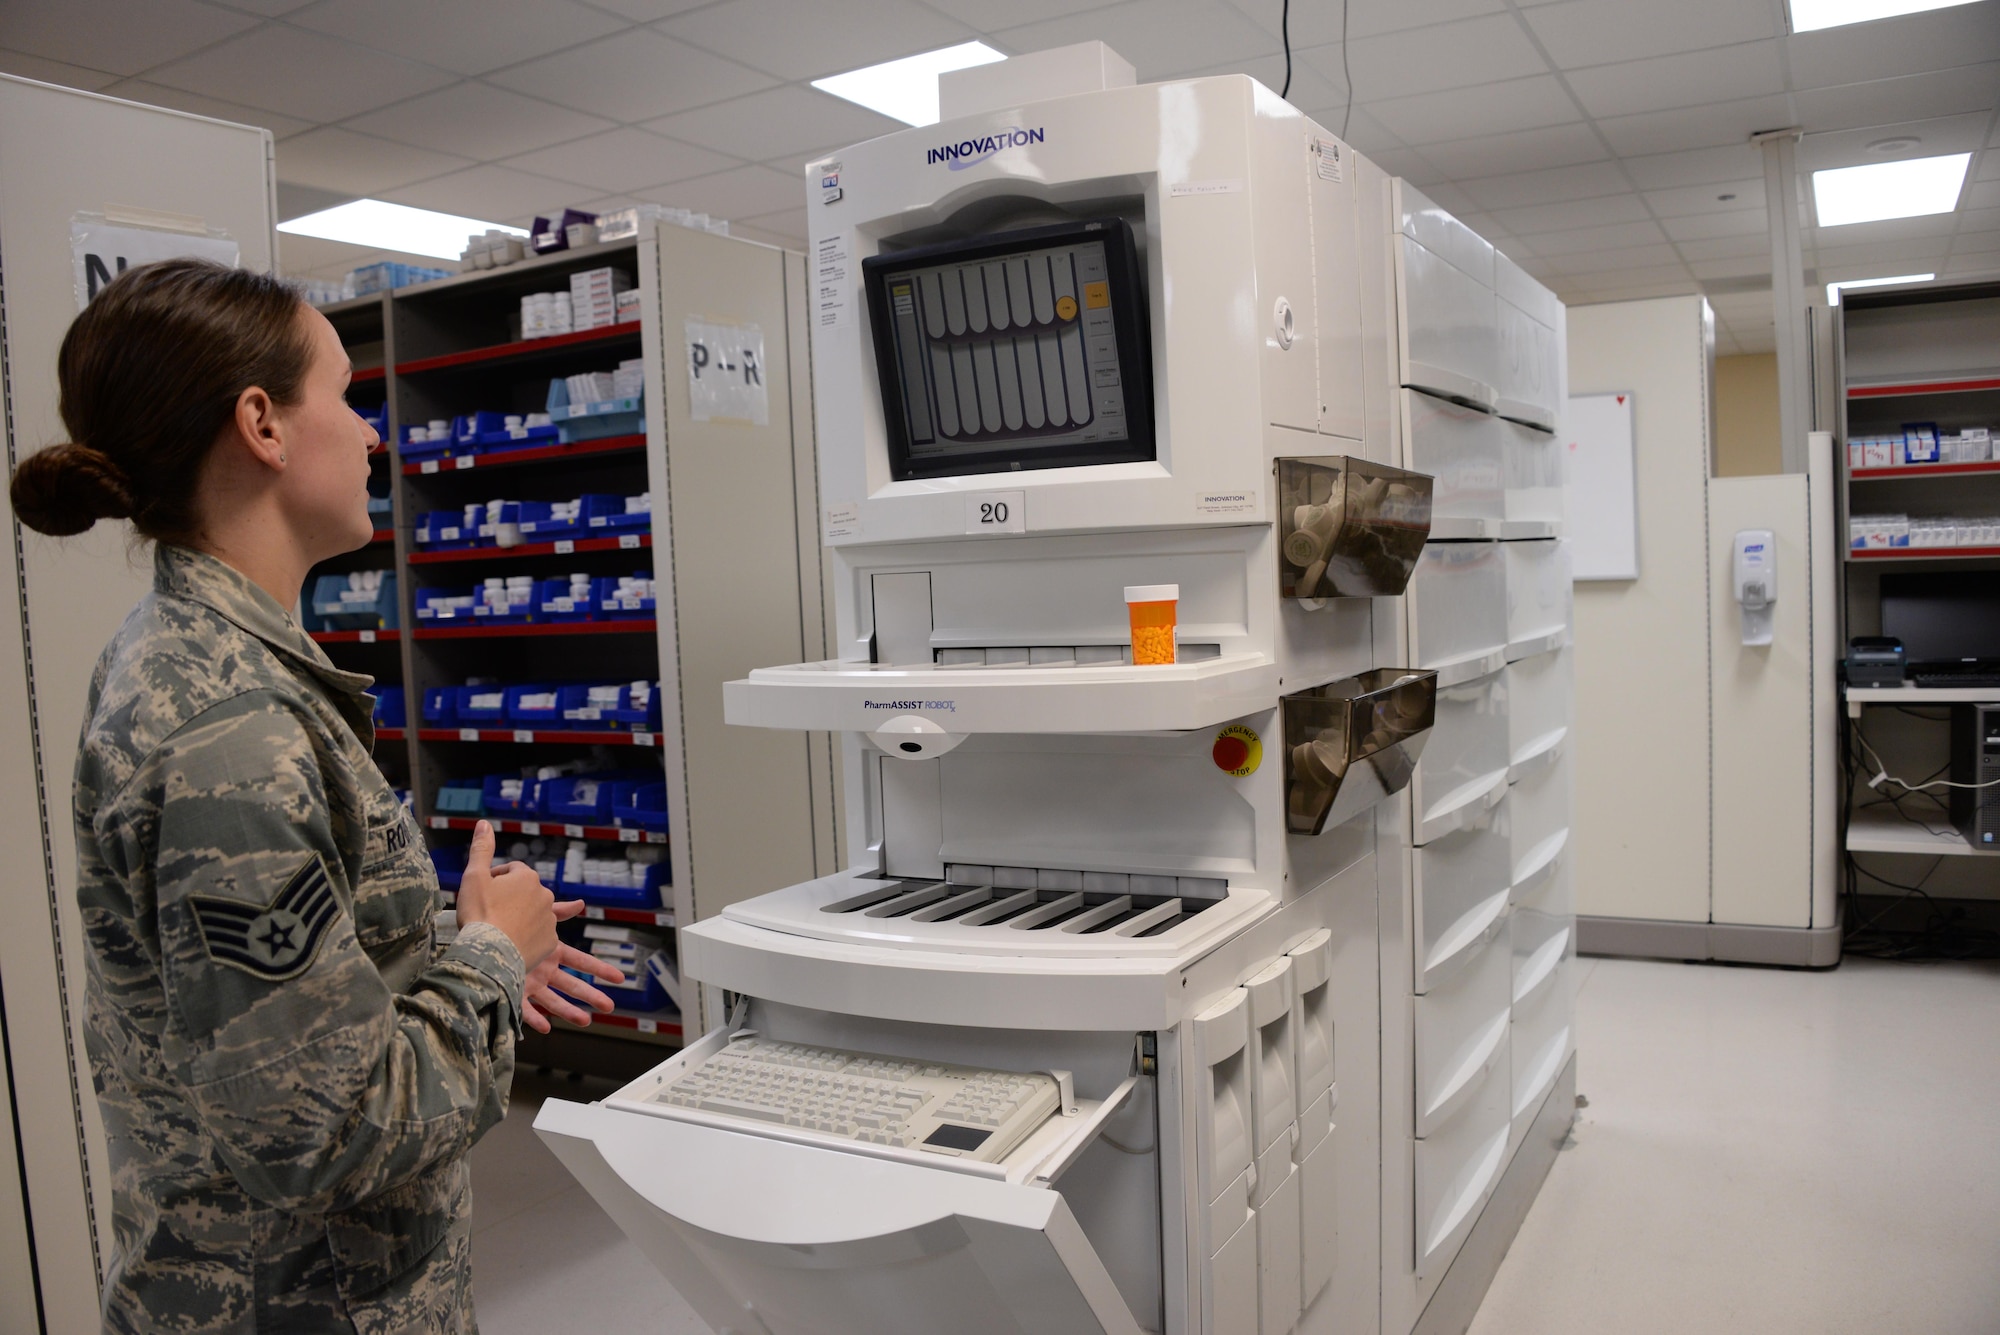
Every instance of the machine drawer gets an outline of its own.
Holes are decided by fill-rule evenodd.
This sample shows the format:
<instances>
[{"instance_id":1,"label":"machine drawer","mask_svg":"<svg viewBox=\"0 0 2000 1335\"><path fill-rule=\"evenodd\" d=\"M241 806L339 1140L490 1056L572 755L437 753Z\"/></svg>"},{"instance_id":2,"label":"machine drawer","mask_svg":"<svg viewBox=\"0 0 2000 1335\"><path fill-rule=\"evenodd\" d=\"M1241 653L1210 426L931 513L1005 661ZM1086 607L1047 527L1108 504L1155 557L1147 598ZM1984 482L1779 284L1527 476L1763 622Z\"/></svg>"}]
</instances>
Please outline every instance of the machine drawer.
<instances>
[{"instance_id":1,"label":"machine drawer","mask_svg":"<svg viewBox=\"0 0 2000 1335\"><path fill-rule=\"evenodd\" d=\"M1421 995L1442 984L1478 955L1480 947L1504 932L1513 872L1502 810L1496 809L1472 825L1443 836L1413 851L1414 990Z\"/></svg>"},{"instance_id":2,"label":"machine drawer","mask_svg":"<svg viewBox=\"0 0 2000 1335\"><path fill-rule=\"evenodd\" d=\"M1563 746L1573 715L1573 691L1572 650L1566 646L1560 649L1511 662L1505 668L1507 682L1510 766L1526 767L1542 752Z\"/></svg>"},{"instance_id":3,"label":"machine drawer","mask_svg":"<svg viewBox=\"0 0 2000 1335\"><path fill-rule=\"evenodd\" d=\"M1498 342L1495 326L1496 300L1490 286L1408 236L1399 238L1400 305L1403 324L1401 382L1406 386L1465 400L1490 408L1496 401Z\"/></svg>"},{"instance_id":4,"label":"machine drawer","mask_svg":"<svg viewBox=\"0 0 2000 1335\"><path fill-rule=\"evenodd\" d=\"M1550 977L1514 1008L1511 1043L1511 1116L1518 1124L1533 1116L1568 1057L1575 1051L1574 1024L1574 946L1554 965Z\"/></svg>"},{"instance_id":5,"label":"machine drawer","mask_svg":"<svg viewBox=\"0 0 2000 1335\"><path fill-rule=\"evenodd\" d=\"M1507 806L1507 839L1510 846L1511 882L1528 881L1564 844L1573 818L1574 797L1568 745L1561 745L1542 752L1520 771L1519 780L1511 786Z\"/></svg>"},{"instance_id":6,"label":"machine drawer","mask_svg":"<svg viewBox=\"0 0 2000 1335\"><path fill-rule=\"evenodd\" d=\"M1416 390L1403 391L1403 420L1408 442L1409 468L1433 477L1431 537L1438 538L1500 537L1500 522L1504 516L1502 444L1498 417Z\"/></svg>"},{"instance_id":7,"label":"machine drawer","mask_svg":"<svg viewBox=\"0 0 2000 1335\"><path fill-rule=\"evenodd\" d=\"M1548 538L1505 542L1508 660L1518 660L1559 647L1568 641L1573 623L1570 545L1563 539Z\"/></svg>"},{"instance_id":8,"label":"machine drawer","mask_svg":"<svg viewBox=\"0 0 2000 1335\"><path fill-rule=\"evenodd\" d=\"M1438 670L1440 688L1494 671L1504 664L1507 644L1505 557L1498 542L1428 542L1415 568L1407 592L1411 645L1415 666Z\"/></svg>"},{"instance_id":9,"label":"machine drawer","mask_svg":"<svg viewBox=\"0 0 2000 1335\"><path fill-rule=\"evenodd\" d=\"M1556 531L1565 519L1564 490L1567 473L1567 454L1562 436L1501 418L1495 428L1500 438L1503 470L1503 513L1507 526L1503 535L1526 537Z\"/></svg>"},{"instance_id":10,"label":"machine drawer","mask_svg":"<svg viewBox=\"0 0 2000 1335\"><path fill-rule=\"evenodd\" d=\"M1506 1027L1503 1023L1496 1066L1483 1076L1462 1108L1431 1135L1415 1143L1415 1267L1420 1278L1437 1272L1448 1266L1498 1180L1505 1165L1510 1129L1509 1103L1510 1073Z\"/></svg>"},{"instance_id":11,"label":"machine drawer","mask_svg":"<svg viewBox=\"0 0 2000 1335\"><path fill-rule=\"evenodd\" d=\"M1553 297L1503 256L1496 256L1497 394L1496 412L1550 431L1555 427L1558 408L1559 380L1556 333L1548 317L1555 314Z\"/></svg>"},{"instance_id":12,"label":"machine drawer","mask_svg":"<svg viewBox=\"0 0 2000 1335\"><path fill-rule=\"evenodd\" d=\"M1505 1069L1507 1032L1512 992L1512 955L1505 934L1480 946L1452 976L1415 1000L1415 1133L1420 1139L1432 1136L1451 1123L1468 1104L1475 1101L1482 1082L1491 1071Z\"/></svg>"},{"instance_id":13,"label":"machine drawer","mask_svg":"<svg viewBox=\"0 0 2000 1335\"><path fill-rule=\"evenodd\" d=\"M1503 798L1509 766L1506 682L1503 670L1437 691L1434 724L1412 781L1413 842L1422 845L1478 819Z\"/></svg>"},{"instance_id":14,"label":"machine drawer","mask_svg":"<svg viewBox=\"0 0 2000 1335\"><path fill-rule=\"evenodd\" d=\"M1524 905L1515 908L1510 916L1508 930L1513 958L1513 1005L1517 1010L1536 1001L1544 990L1556 985L1562 973L1562 966L1575 955L1574 915Z\"/></svg>"}]
</instances>

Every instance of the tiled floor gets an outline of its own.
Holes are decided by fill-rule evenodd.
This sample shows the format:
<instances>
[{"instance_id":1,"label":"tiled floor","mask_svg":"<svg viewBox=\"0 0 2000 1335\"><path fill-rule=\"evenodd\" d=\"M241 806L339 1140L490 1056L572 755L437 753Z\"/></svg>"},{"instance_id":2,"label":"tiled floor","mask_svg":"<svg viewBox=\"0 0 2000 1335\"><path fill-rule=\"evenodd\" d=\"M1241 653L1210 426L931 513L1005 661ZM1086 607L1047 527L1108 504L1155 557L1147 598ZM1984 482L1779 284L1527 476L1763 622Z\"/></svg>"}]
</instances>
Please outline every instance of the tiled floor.
<instances>
[{"instance_id":1,"label":"tiled floor","mask_svg":"<svg viewBox=\"0 0 2000 1335\"><path fill-rule=\"evenodd\" d=\"M2000 967L1850 962L1827 974L1588 959L1579 965L1579 1088L1589 1101L1468 1335L1650 1335L1654 1332L1987 1335L2000 1331ZM475 1290L484 1335L520 1335L581 1326L704 1335L705 1328L533 1136L530 1124L542 1097L598 1098L610 1088L523 1078L508 1120L475 1150Z\"/></svg>"}]
</instances>

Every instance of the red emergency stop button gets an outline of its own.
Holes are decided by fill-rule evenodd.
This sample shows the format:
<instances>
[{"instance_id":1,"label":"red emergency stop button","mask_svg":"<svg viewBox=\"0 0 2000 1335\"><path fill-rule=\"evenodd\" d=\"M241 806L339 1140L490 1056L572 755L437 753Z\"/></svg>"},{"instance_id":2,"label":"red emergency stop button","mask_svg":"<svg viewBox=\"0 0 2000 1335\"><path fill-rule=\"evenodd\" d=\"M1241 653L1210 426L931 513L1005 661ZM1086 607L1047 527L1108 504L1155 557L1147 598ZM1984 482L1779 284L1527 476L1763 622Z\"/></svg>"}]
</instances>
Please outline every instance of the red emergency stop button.
<instances>
[{"instance_id":1,"label":"red emergency stop button","mask_svg":"<svg viewBox=\"0 0 2000 1335\"><path fill-rule=\"evenodd\" d=\"M1211 758L1217 767L1234 777L1245 777L1255 772L1261 763L1262 753L1261 739L1256 731L1244 725L1232 724L1219 731L1212 745Z\"/></svg>"},{"instance_id":2,"label":"red emergency stop button","mask_svg":"<svg viewBox=\"0 0 2000 1335\"><path fill-rule=\"evenodd\" d=\"M1241 768L1248 759L1250 751L1249 744L1241 738L1231 735L1225 735L1217 738L1212 748L1212 757L1218 768L1227 771L1234 771Z\"/></svg>"}]
</instances>

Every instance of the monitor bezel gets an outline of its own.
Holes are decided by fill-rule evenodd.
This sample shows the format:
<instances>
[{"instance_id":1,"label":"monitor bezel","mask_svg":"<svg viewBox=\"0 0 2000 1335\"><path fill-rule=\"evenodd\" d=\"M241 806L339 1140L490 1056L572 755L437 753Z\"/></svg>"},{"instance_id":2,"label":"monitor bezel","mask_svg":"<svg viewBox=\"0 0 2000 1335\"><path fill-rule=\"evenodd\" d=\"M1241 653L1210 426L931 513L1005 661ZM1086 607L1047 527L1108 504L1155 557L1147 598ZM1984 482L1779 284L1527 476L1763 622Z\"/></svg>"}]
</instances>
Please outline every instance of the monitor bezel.
<instances>
[{"instance_id":1,"label":"monitor bezel","mask_svg":"<svg viewBox=\"0 0 2000 1335\"><path fill-rule=\"evenodd\" d=\"M1105 215L867 256L862 262L891 476L896 481L999 473L1009 475L1091 465L1154 462L1158 459L1153 398L1149 307L1136 242L1127 220ZM1121 381L1126 387L1127 439L1117 442L1081 442L1069 445L1023 447L1014 443L932 459L912 459L889 315L887 285L893 275L946 262L971 262L1083 240L1104 242Z\"/></svg>"}]
</instances>

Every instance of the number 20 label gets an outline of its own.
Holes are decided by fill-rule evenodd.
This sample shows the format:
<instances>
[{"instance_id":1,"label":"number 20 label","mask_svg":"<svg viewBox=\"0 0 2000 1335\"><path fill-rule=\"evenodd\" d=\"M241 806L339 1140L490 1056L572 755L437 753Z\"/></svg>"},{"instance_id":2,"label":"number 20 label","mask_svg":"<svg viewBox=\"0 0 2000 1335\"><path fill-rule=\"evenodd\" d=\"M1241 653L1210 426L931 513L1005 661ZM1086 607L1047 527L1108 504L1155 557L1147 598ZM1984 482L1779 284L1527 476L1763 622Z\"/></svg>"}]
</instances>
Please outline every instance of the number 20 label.
<instances>
[{"instance_id":1,"label":"number 20 label","mask_svg":"<svg viewBox=\"0 0 2000 1335\"><path fill-rule=\"evenodd\" d=\"M966 499L966 533L971 534L994 533L1025 533L1025 493L1021 491L969 494Z\"/></svg>"}]
</instances>

